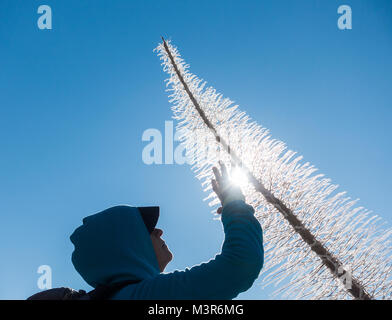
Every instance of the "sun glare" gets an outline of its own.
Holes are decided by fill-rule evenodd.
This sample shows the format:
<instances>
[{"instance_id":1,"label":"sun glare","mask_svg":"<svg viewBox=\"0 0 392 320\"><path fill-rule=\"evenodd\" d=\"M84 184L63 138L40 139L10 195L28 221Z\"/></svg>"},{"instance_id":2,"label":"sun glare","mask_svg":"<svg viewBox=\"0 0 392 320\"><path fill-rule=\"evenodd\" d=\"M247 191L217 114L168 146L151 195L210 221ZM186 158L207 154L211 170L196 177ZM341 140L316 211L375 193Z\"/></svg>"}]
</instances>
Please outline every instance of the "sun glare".
<instances>
[{"instance_id":1,"label":"sun glare","mask_svg":"<svg viewBox=\"0 0 392 320\"><path fill-rule=\"evenodd\" d=\"M243 187L247 185L248 183L248 179L245 172L241 169L239 168L235 168L231 174L231 178L230 179L232 183L238 186Z\"/></svg>"}]
</instances>

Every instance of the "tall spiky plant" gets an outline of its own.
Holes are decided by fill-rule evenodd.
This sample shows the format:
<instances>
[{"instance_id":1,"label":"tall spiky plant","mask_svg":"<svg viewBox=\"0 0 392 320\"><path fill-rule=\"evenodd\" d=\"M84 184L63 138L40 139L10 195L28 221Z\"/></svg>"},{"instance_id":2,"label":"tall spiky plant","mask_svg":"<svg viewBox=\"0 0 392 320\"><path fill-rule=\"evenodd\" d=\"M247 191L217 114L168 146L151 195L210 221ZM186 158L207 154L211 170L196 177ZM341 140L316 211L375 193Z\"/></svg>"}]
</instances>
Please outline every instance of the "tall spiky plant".
<instances>
[{"instance_id":1,"label":"tall spiky plant","mask_svg":"<svg viewBox=\"0 0 392 320\"><path fill-rule=\"evenodd\" d=\"M188 71L188 67L173 44L163 39L156 49L162 61L163 70L169 74L167 84L175 120L178 120L177 128L197 178L201 180L205 191L209 192L210 206L218 205L219 201L211 188L212 168L219 160L241 167L249 182L242 187L247 201L255 208L256 216L263 227L265 248L264 284L281 284L275 292L283 297L313 299L391 299L392 278L391 229L384 229L382 220L362 207L355 207L357 201L345 196L345 192L335 192L338 186L333 184L321 174L316 174L317 169L287 148L283 142L271 138L268 130L257 124L228 99L224 98L211 87L206 87L206 83ZM206 152L206 146L211 150L220 152Z\"/></svg>"}]
</instances>

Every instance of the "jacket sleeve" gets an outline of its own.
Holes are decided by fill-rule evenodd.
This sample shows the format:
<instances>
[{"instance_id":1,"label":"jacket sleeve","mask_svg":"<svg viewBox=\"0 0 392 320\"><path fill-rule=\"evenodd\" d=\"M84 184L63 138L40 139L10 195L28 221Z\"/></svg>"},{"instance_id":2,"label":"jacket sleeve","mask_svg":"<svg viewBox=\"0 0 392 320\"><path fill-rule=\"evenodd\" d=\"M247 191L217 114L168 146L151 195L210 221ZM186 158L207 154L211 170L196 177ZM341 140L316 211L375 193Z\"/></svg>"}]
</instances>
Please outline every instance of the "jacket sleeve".
<instances>
[{"instance_id":1,"label":"jacket sleeve","mask_svg":"<svg viewBox=\"0 0 392 320\"><path fill-rule=\"evenodd\" d=\"M156 277L141 282L131 293L131 299L148 299L172 300L185 299L233 299L240 293L250 288L258 276L263 264L264 253L262 239L262 230L260 224L254 216L254 209L241 200L237 200L226 204L223 208L222 219L225 237L221 253L209 261L184 270L165 274L160 274Z\"/></svg>"}]
</instances>

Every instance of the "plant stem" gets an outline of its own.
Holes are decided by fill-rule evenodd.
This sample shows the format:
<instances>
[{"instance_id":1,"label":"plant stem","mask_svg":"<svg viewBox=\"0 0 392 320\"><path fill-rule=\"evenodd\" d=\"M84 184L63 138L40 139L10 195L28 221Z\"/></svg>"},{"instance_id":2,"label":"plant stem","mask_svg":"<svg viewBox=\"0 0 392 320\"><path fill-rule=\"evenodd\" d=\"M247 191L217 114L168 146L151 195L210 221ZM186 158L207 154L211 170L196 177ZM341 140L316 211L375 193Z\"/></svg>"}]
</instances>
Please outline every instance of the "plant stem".
<instances>
[{"instance_id":1,"label":"plant stem","mask_svg":"<svg viewBox=\"0 0 392 320\"><path fill-rule=\"evenodd\" d=\"M240 158L235 153L230 146L224 139L220 137L217 131L202 109L187 85L178 69L178 68L164 38L162 37L165 50L178 77L195 108L206 125L212 132L215 135L216 139L230 155L233 162L242 168L247 175L249 180L257 191L263 195L267 202L279 211L292 227L296 233L300 235L304 242L309 245L310 249L321 259L323 265L325 265L331 272L334 277L339 278L346 277L346 273L341 262L329 252L327 248L319 241L315 237L286 205L279 199L278 199L268 190L264 186L242 162ZM372 298L366 291L362 284L352 276L351 281L351 288L347 288L347 291L352 295L354 299L365 300L371 300Z\"/></svg>"}]
</instances>

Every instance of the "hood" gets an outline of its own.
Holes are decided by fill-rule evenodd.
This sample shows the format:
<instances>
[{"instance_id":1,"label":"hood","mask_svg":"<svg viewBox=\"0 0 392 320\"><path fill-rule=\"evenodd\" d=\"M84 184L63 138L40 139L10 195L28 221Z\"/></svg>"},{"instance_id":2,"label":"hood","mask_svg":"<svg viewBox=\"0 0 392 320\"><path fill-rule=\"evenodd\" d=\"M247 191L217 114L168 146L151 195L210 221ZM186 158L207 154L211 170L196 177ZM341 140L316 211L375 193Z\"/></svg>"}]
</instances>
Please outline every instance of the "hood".
<instances>
[{"instance_id":1,"label":"hood","mask_svg":"<svg viewBox=\"0 0 392 320\"><path fill-rule=\"evenodd\" d=\"M75 268L85 281L94 288L100 285L113 283L128 280L140 280L151 278L160 273L159 267L153 247L150 235L137 208L125 205L110 208L96 214L87 217L83 219L83 224L74 231L70 238L75 247L72 256L72 262Z\"/></svg>"}]
</instances>

